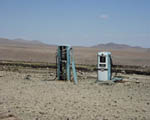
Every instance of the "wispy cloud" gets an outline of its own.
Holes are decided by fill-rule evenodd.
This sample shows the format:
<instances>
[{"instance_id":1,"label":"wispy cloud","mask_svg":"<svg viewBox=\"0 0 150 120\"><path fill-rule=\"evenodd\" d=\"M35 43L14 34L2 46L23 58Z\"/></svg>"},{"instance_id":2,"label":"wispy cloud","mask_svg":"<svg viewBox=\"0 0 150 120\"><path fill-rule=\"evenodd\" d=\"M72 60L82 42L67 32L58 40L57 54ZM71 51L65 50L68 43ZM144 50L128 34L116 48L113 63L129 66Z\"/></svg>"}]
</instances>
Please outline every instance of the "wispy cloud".
<instances>
[{"instance_id":1,"label":"wispy cloud","mask_svg":"<svg viewBox=\"0 0 150 120\"><path fill-rule=\"evenodd\" d=\"M109 15L107 14L100 14L98 17L98 18L106 20L109 19Z\"/></svg>"}]
</instances>

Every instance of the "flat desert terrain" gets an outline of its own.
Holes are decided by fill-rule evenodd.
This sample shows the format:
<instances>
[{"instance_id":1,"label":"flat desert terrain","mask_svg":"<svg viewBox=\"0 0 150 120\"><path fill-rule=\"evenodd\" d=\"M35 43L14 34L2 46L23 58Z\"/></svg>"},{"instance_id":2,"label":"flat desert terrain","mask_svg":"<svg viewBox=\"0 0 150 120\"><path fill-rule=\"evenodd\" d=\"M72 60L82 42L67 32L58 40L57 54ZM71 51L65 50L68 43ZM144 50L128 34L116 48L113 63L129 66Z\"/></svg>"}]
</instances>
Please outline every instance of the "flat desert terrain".
<instances>
[{"instance_id":1,"label":"flat desert terrain","mask_svg":"<svg viewBox=\"0 0 150 120\"><path fill-rule=\"evenodd\" d=\"M105 51L109 51L113 53L112 54L113 63L119 65L127 65L146 66L150 66L150 52L145 49L139 48L140 49L136 48L118 49L102 49L98 48L82 47L73 47L75 56L75 60L76 64L97 65L97 52ZM8 44L0 44L0 60L22 61L39 62L56 63L56 55L57 47L55 46L35 45L28 45L20 44L22 45Z\"/></svg>"},{"instance_id":2,"label":"flat desert terrain","mask_svg":"<svg viewBox=\"0 0 150 120\"><path fill-rule=\"evenodd\" d=\"M118 74L124 78L123 82L111 84L103 84L95 83L97 76L96 72L84 72L78 71L78 77L79 83L75 86L73 82L65 81L57 81L59 80L52 81L55 77L55 71L51 69L24 69L15 72L11 71L0 71L0 120L150 120L150 76L136 75Z\"/></svg>"}]
</instances>

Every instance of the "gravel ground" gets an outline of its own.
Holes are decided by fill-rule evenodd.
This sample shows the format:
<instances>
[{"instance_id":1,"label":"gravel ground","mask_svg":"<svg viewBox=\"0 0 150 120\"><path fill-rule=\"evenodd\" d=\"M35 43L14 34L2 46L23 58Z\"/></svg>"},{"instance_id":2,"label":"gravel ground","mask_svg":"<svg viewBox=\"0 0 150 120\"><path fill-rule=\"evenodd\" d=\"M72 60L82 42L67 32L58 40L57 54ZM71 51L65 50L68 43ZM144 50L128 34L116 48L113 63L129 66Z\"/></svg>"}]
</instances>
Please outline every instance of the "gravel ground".
<instances>
[{"instance_id":1,"label":"gravel ground","mask_svg":"<svg viewBox=\"0 0 150 120\"><path fill-rule=\"evenodd\" d=\"M3 114L10 114L19 118L18 120L150 120L150 76L134 75L120 75L124 77L124 82L107 85L103 84L95 83L96 79L96 73L78 73L79 84L74 86L73 82L57 81L47 81L53 79L55 74L51 71L49 75L48 72L18 72L4 71L0 71L0 120L11 120L8 118L1 117ZM12 120L16 120L15 118L10 119Z\"/></svg>"}]
</instances>

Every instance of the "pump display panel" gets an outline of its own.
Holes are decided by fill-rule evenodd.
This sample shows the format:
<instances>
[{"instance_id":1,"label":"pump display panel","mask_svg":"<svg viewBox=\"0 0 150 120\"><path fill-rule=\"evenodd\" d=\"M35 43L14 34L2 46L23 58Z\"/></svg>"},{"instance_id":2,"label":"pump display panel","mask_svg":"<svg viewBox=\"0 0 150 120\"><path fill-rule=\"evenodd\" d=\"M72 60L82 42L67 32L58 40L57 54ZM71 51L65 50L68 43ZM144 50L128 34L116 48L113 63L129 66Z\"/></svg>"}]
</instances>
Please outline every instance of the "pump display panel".
<instances>
[{"instance_id":1,"label":"pump display panel","mask_svg":"<svg viewBox=\"0 0 150 120\"><path fill-rule=\"evenodd\" d=\"M100 56L100 63L105 63L106 61L106 57L104 56Z\"/></svg>"}]
</instances>

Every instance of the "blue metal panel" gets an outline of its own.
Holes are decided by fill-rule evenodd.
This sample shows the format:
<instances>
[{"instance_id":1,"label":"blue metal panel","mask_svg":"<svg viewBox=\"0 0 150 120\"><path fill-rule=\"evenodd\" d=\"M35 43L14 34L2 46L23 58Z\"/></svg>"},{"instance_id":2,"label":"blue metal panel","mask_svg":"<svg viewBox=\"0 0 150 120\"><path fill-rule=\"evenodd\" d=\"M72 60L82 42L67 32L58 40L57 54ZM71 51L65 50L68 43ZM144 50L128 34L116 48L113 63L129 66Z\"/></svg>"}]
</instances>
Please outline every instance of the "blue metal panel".
<instances>
[{"instance_id":1,"label":"blue metal panel","mask_svg":"<svg viewBox=\"0 0 150 120\"><path fill-rule=\"evenodd\" d=\"M109 81L109 60L108 53L106 56L108 69L107 78Z\"/></svg>"},{"instance_id":2,"label":"blue metal panel","mask_svg":"<svg viewBox=\"0 0 150 120\"><path fill-rule=\"evenodd\" d=\"M61 60L60 56L61 58L60 53L60 47L58 47L57 50L57 62L56 60L57 64L57 77L59 81L60 79L60 58Z\"/></svg>"},{"instance_id":3,"label":"blue metal panel","mask_svg":"<svg viewBox=\"0 0 150 120\"><path fill-rule=\"evenodd\" d=\"M111 66L112 68L111 63L111 55L109 53L109 80L111 80Z\"/></svg>"},{"instance_id":4,"label":"blue metal panel","mask_svg":"<svg viewBox=\"0 0 150 120\"><path fill-rule=\"evenodd\" d=\"M108 60L107 59L108 63L107 61L108 69L108 80L111 80L111 65L110 60L110 56L111 55L107 54L107 58Z\"/></svg>"},{"instance_id":5,"label":"blue metal panel","mask_svg":"<svg viewBox=\"0 0 150 120\"><path fill-rule=\"evenodd\" d=\"M67 75L67 80L70 81L70 46L67 46L67 54L66 52L67 56L67 65L66 63L67 73L66 71Z\"/></svg>"},{"instance_id":6,"label":"blue metal panel","mask_svg":"<svg viewBox=\"0 0 150 120\"><path fill-rule=\"evenodd\" d=\"M74 53L72 49L72 67L73 71L74 83L77 84L78 84L77 75L75 67L74 57Z\"/></svg>"}]
</instances>

